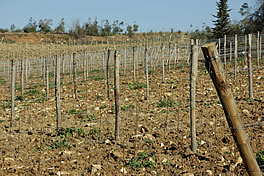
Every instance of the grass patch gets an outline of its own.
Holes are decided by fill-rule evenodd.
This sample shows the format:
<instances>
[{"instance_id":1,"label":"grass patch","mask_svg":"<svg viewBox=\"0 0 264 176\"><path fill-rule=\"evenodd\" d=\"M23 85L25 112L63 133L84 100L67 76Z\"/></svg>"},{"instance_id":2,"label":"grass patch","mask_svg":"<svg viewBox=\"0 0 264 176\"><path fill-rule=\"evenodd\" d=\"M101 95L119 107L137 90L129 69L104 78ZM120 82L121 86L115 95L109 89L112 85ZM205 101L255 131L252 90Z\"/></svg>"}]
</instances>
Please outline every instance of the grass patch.
<instances>
[{"instance_id":1,"label":"grass patch","mask_svg":"<svg viewBox=\"0 0 264 176\"><path fill-rule=\"evenodd\" d=\"M82 137L86 136L86 134L83 129L79 128L66 128L64 129L59 129L61 130L57 131L56 138L54 139L50 139L51 144L48 146L48 150L56 149L61 148L68 148L72 145L69 144L69 137L78 136L82 136Z\"/></svg>"},{"instance_id":2,"label":"grass patch","mask_svg":"<svg viewBox=\"0 0 264 176\"><path fill-rule=\"evenodd\" d=\"M121 107L121 110L126 111L127 110L134 109L135 106L132 104L128 104L130 105L125 105Z\"/></svg>"},{"instance_id":3,"label":"grass patch","mask_svg":"<svg viewBox=\"0 0 264 176\"><path fill-rule=\"evenodd\" d=\"M264 164L264 150L261 151L257 153L256 154L256 159L259 166L263 166Z\"/></svg>"},{"instance_id":4,"label":"grass patch","mask_svg":"<svg viewBox=\"0 0 264 176\"><path fill-rule=\"evenodd\" d=\"M138 82L132 82L134 83L129 83L128 85L130 89L131 90L135 90L139 89L146 88L146 84Z\"/></svg>"},{"instance_id":5,"label":"grass patch","mask_svg":"<svg viewBox=\"0 0 264 176\"><path fill-rule=\"evenodd\" d=\"M94 75L89 77L91 78L91 79L95 81L103 80L105 78L99 75Z\"/></svg>"},{"instance_id":6,"label":"grass patch","mask_svg":"<svg viewBox=\"0 0 264 176\"><path fill-rule=\"evenodd\" d=\"M144 167L146 168L147 167L151 167L155 165L155 161L153 157L153 154L151 153L143 152L139 152L137 155L137 157L131 159L131 160L125 165L134 169L136 169Z\"/></svg>"},{"instance_id":7,"label":"grass patch","mask_svg":"<svg viewBox=\"0 0 264 176\"><path fill-rule=\"evenodd\" d=\"M25 95L31 96L35 96L40 94L39 90L33 89L31 90L30 90L26 92L25 91Z\"/></svg>"},{"instance_id":8,"label":"grass patch","mask_svg":"<svg viewBox=\"0 0 264 176\"><path fill-rule=\"evenodd\" d=\"M177 104L173 101L175 100L171 100L169 99L164 98L160 100L158 104L158 107L175 107L176 105Z\"/></svg>"}]
</instances>

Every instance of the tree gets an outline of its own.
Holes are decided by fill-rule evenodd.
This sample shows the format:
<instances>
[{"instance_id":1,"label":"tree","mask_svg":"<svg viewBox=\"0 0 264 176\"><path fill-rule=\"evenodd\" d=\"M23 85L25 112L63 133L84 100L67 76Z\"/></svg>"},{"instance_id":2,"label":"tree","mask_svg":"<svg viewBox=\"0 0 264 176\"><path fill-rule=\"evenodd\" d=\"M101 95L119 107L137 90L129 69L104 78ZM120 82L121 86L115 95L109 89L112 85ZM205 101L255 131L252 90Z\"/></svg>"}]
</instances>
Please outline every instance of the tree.
<instances>
[{"instance_id":1,"label":"tree","mask_svg":"<svg viewBox=\"0 0 264 176\"><path fill-rule=\"evenodd\" d=\"M136 33L138 31L139 25L135 24L133 26L133 32Z\"/></svg>"},{"instance_id":2,"label":"tree","mask_svg":"<svg viewBox=\"0 0 264 176\"><path fill-rule=\"evenodd\" d=\"M45 20L40 19L39 21L39 25L38 25L40 33L41 32L46 33L51 32L52 20L53 19L43 19Z\"/></svg>"},{"instance_id":3,"label":"tree","mask_svg":"<svg viewBox=\"0 0 264 176\"><path fill-rule=\"evenodd\" d=\"M24 25L23 31L27 33L34 32L36 32L37 28L37 25L35 20L31 17L29 20L29 22L25 27Z\"/></svg>"},{"instance_id":4,"label":"tree","mask_svg":"<svg viewBox=\"0 0 264 176\"><path fill-rule=\"evenodd\" d=\"M214 36L218 38L223 37L223 36L228 34L230 29L229 30L230 24L230 20L229 13L231 10L232 9L228 9L227 0L219 0L221 1L217 2L217 15L213 15L216 19L217 20L213 21L215 26L213 29Z\"/></svg>"},{"instance_id":5,"label":"tree","mask_svg":"<svg viewBox=\"0 0 264 176\"><path fill-rule=\"evenodd\" d=\"M61 18L61 20L58 25L54 30L55 32L61 34L65 32L65 25L64 18Z\"/></svg>"},{"instance_id":6,"label":"tree","mask_svg":"<svg viewBox=\"0 0 264 176\"><path fill-rule=\"evenodd\" d=\"M80 38L85 35L85 32L83 28L81 27L79 19L77 19L73 21L71 25L69 30L69 34L70 34L77 38Z\"/></svg>"},{"instance_id":7,"label":"tree","mask_svg":"<svg viewBox=\"0 0 264 176\"><path fill-rule=\"evenodd\" d=\"M127 35L131 37L133 35L132 26L131 25L127 25Z\"/></svg>"}]
</instances>

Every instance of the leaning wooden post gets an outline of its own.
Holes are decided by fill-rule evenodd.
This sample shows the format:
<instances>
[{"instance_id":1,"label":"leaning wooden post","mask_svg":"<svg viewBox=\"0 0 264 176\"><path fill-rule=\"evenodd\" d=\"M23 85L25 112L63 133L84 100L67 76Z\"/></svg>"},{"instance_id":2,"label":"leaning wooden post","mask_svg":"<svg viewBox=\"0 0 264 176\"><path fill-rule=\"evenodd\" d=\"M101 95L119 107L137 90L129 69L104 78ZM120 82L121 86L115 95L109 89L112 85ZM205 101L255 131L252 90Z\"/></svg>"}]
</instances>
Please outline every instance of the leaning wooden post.
<instances>
[{"instance_id":1,"label":"leaning wooden post","mask_svg":"<svg viewBox=\"0 0 264 176\"><path fill-rule=\"evenodd\" d=\"M117 141L120 137L120 97L119 80L119 53L120 52L116 51L114 53L114 63L115 67L114 72L114 87L115 103L115 138Z\"/></svg>"},{"instance_id":2,"label":"leaning wooden post","mask_svg":"<svg viewBox=\"0 0 264 176\"><path fill-rule=\"evenodd\" d=\"M146 82L146 100L150 99L149 98L149 82L148 71L148 67L147 52L147 46L145 46L144 57L144 64L145 68Z\"/></svg>"},{"instance_id":3,"label":"leaning wooden post","mask_svg":"<svg viewBox=\"0 0 264 176\"><path fill-rule=\"evenodd\" d=\"M56 60L56 72L55 87L55 91L56 107L56 128L57 130L61 129L62 125L61 116L61 110L60 93L60 56L59 58L56 54L55 58Z\"/></svg>"},{"instance_id":4,"label":"leaning wooden post","mask_svg":"<svg viewBox=\"0 0 264 176\"><path fill-rule=\"evenodd\" d=\"M251 55L252 39L252 34L249 34L248 37L248 71L249 87L249 98L252 99L253 99L253 83L252 70Z\"/></svg>"},{"instance_id":5,"label":"leaning wooden post","mask_svg":"<svg viewBox=\"0 0 264 176\"><path fill-rule=\"evenodd\" d=\"M216 89L224 110L226 118L232 133L234 139L237 144L239 150L244 162L246 166L247 172L252 176L260 176L261 172L254 155L247 136L243 128L243 125L235 102L232 93L231 89L224 74L225 72L223 68L222 63L218 56L215 43L210 43L202 46L202 50L204 55L205 61L205 65L213 82Z\"/></svg>"},{"instance_id":6,"label":"leaning wooden post","mask_svg":"<svg viewBox=\"0 0 264 176\"><path fill-rule=\"evenodd\" d=\"M106 71L106 79L107 93L107 97L109 101L110 99L110 93L109 78L109 68L110 54L110 49L108 49L107 52L107 56Z\"/></svg>"},{"instance_id":7,"label":"leaning wooden post","mask_svg":"<svg viewBox=\"0 0 264 176\"><path fill-rule=\"evenodd\" d=\"M74 98L77 99L78 98L77 95L77 74L76 63L77 65L76 60L76 53L73 53L73 59L72 57L73 61L73 75L74 89Z\"/></svg>"},{"instance_id":8,"label":"leaning wooden post","mask_svg":"<svg viewBox=\"0 0 264 176\"><path fill-rule=\"evenodd\" d=\"M11 84L10 89L11 87L10 91L11 95L11 112L10 127L13 127L14 126L15 114L15 64L13 58L11 61Z\"/></svg>"},{"instance_id":9,"label":"leaning wooden post","mask_svg":"<svg viewBox=\"0 0 264 176\"><path fill-rule=\"evenodd\" d=\"M194 46L194 42L192 39L191 44L191 51L190 55L191 61L190 80L190 115L191 133L191 148L194 153L196 153L197 148L196 133L196 127L195 123L196 119L195 113L196 109L195 103L196 95L196 84L198 65L198 50L197 46Z\"/></svg>"}]
</instances>

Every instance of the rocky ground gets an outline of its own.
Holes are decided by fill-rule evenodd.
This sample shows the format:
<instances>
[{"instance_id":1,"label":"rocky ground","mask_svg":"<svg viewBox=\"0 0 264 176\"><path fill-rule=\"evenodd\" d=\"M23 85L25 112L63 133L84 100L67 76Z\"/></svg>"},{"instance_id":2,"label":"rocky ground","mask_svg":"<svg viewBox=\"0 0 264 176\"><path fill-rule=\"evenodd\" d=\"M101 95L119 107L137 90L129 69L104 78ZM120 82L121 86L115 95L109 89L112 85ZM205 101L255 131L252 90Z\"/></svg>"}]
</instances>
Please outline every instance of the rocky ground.
<instances>
[{"instance_id":1,"label":"rocky ground","mask_svg":"<svg viewBox=\"0 0 264 176\"><path fill-rule=\"evenodd\" d=\"M107 99L105 81L102 73L95 71L90 73L88 81L83 81L80 74L78 81L78 100L73 97L73 86L70 75L66 75L62 91L62 107L63 129L56 133L56 116L54 92L54 84L50 85L50 99L45 101L45 90L41 80L35 76L28 79L24 97L19 97L20 92L18 87L17 91L15 127L9 128L10 111L8 102L10 98L9 94L8 83L2 82L1 86L0 137L0 148L1 152L0 159L0 175L233 175L248 175L230 131L221 105L211 80L202 64L199 69L199 77L197 83L196 117L198 150L196 154L190 150L189 89L189 69L180 63L176 68L172 68L170 73L166 72L166 81L162 84L160 71L152 70L150 76L150 99L145 101L145 80L143 71L137 71L136 83L132 82L132 74L122 75L120 80L121 114L121 135L118 141L114 140L114 128L115 120L113 94L113 89L111 89L111 100ZM254 70L254 100L248 99L248 90L247 71L240 70L237 81L233 80L232 72L229 73L230 82L237 105L254 153L257 153L264 150L263 130L264 104L264 67ZM111 87L113 87L113 80L111 76ZM51 77L51 82L55 79Z\"/></svg>"}]
</instances>

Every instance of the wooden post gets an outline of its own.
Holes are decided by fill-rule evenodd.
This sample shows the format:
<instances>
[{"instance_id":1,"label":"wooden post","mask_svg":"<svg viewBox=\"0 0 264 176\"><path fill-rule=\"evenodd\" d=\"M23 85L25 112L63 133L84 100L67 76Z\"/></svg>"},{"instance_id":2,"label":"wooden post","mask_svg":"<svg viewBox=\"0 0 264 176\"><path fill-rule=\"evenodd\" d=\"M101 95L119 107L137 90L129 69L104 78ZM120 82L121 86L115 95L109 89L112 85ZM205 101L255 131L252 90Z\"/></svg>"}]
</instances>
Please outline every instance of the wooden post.
<instances>
[{"instance_id":1,"label":"wooden post","mask_svg":"<svg viewBox=\"0 0 264 176\"><path fill-rule=\"evenodd\" d=\"M77 95L78 97L77 92L77 72L76 63L77 65L76 60L76 53L73 53L73 58L72 56L73 62L73 75L74 89L74 98L77 99L78 98Z\"/></svg>"},{"instance_id":2,"label":"wooden post","mask_svg":"<svg viewBox=\"0 0 264 176\"><path fill-rule=\"evenodd\" d=\"M253 83L252 70L251 55L252 39L252 34L249 34L248 37L248 71L249 87L249 98L252 99L253 99Z\"/></svg>"},{"instance_id":3,"label":"wooden post","mask_svg":"<svg viewBox=\"0 0 264 176\"><path fill-rule=\"evenodd\" d=\"M61 116L61 110L60 93L60 56L59 58L56 54L55 58L56 60L56 72L55 87L55 91L56 107L56 128L57 130L61 129L62 125Z\"/></svg>"},{"instance_id":4,"label":"wooden post","mask_svg":"<svg viewBox=\"0 0 264 176\"><path fill-rule=\"evenodd\" d=\"M85 51L83 51L83 67L82 65L83 71L83 81L86 81L87 80L86 75L86 62L85 55Z\"/></svg>"},{"instance_id":5,"label":"wooden post","mask_svg":"<svg viewBox=\"0 0 264 176\"><path fill-rule=\"evenodd\" d=\"M224 35L224 67L226 70L226 35Z\"/></svg>"},{"instance_id":6,"label":"wooden post","mask_svg":"<svg viewBox=\"0 0 264 176\"><path fill-rule=\"evenodd\" d=\"M62 78L61 81L63 86L64 84L65 70L65 56L66 55L62 54L62 75L61 73Z\"/></svg>"},{"instance_id":7,"label":"wooden post","mask_svg":"<svg viewBox=\"0 0 264 176\"><path fill-rule=\"evenodd\" d=\"M252 176L261 176L261 172L254 155L247 136L244 130L242 122L235 102L232 93L231 88L230 88L224 73L225 73L223 68L222 63L218 56L215 43L210 43L202 46L202 50L204 55L205 61L205 65L207 69L217 91L219 97L221 101L226 117L228 123L235 141L236 141L239 150L247 169L248 174Z\"/></svg>"},{"instance_id":8,"label":"wooden post","mask_svg":"<svg viewBox=\"0 0 264 176\"><path fill-rule=\"evenodd\" d=\"M21 90L21 96L25 95L24 94L24 61L22 58L20 63L21 65L20 76Z\"/></svg>"},{"instance_id":9,"label":"wooden post","mask_svg":"<svg viewBox=\"0 0 264 176\"><path fill-rule=\"evenodd\" d=\"M107 97L109 101L110 99L110 93L109 78L109 68L110 54L110 49L108 49L107 52L107 56L106 71L106 79L107 93Z\"/></svg>"},{"instance_id":10,"label":"wooden post","mask_svg":"<svg viewBox=\"0 0 264 176\"><path fill-rule=\"evenodd\" d=\"M165 73L164 60L164 55L163 50L164 46L163 48L163 42L161 45L161 60L162 74L162 83L166 82L165 81Z\"/></svg>"},{"instance_id":11,"label":"wooden post","mask_svg":"<svg viewBox=\"0 0 264 176\"><path fill-rule=\"evenodd\" d=\"M148 71L148 67L147 52L147 46L145 46L144 57L144 64L145 68L146 82L146 100L150 99L149 98L149 82Z\"/></svg>"},{"instance_id":12,"label":"wooden post","mask_svg":"<svg viewBox=\"0 0 264 176\"><path fill-rule=\"evenodd\" d=\"M134 45L132 49L132 53L133 67L133 82L137 81L136 80L136 69L135 56L135 50Z\"/></svg>"},{"instance_id":13,"label":"wooden post","mask_svg":"<svg viewBox=\"0 0 264 176\"><path fill-rule=\"evenodd\" d=\"M190 55L191 61L190 80L190 115L191 133L191 148L194 153L196 153L197 148L196 133L196 127L195 122L196 124L196 118L195 114L196 108L195 102L196 98L196 84L198 65L198 47L196 46L194 46L194 42L192 39L191 44L191 51Z\"/></svg>"},{"instance_id":14,"label":"wooden post","mask_svg":"<svg viewBox=\"0 0 264 176\"><path fill-rule=\"evenodd\" d=\"M46 81L46 100L50 99L49 98L49 75L48 64L48 60L46 56L45 58L45 67Z\"/></svg>"},{"instance_id":15,"label":"wooden post","mask_svg":"<svg viewBox=\"0 0 264 176\"><path fill-rule=\"evenodd\" d=\"M10 88L11 98L11 112L10 127L13 127L14 126L15 114L15 72L16 72L15 68L15 64L13 58L11 61L11 84Z\"/></svg>"},{"instance_id":16,"label":"wooden post","mask_svg":"<svg viewBox=\"0 0 264 176\"><path fill-rule=\"evenodd\" d=\"M114 83L115 89L114 87L115 103L115 138L117 141L120 137L120 97L119 80L119 53L120 52L116 51L114 53L114 63L115 67L114 72Z\"/></svg>"},{"instance_id":17,"label":"wooden post","mask_svg":"<svg viewBox=\"0 0 264 176\"><path fill-rule=\"evenodd\" d=\"M235 56L234 69L234 77L235 81L237 77L237 60L238 56L237 49L238 46L237 41L237 33L235 36Z\"/></svg>"}]
</instances>

